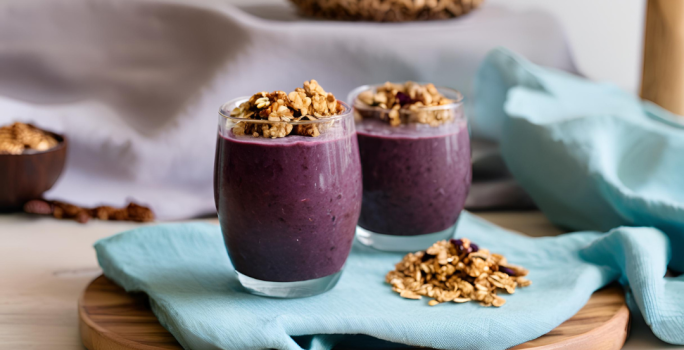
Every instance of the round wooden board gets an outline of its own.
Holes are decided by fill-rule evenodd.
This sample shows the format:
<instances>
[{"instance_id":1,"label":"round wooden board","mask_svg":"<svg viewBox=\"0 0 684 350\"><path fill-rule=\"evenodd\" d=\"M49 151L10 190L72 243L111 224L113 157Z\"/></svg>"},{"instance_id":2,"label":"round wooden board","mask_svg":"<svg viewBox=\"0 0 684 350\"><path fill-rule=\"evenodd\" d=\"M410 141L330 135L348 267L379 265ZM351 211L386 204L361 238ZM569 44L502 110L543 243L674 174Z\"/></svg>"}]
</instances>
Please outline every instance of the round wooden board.
<instances>
[{"instance_id":1,"label":"round wooden board","mask_svg":"<svg viewBox=\"0 0 684 350\"><path fill-rule=\"evenodd\" d=\"M170 333L162 327L150 309L147 296L143 294L129 294L104 276L100 276L90 283L79 300L80 333L84 345L90 350L142 350L183 349ZM604 350L622 348L628 334L630 317L621 288L617 286L611 286L595 292L586 305L574 316L547 334L539 338L517 346L512 349L599 349Z\"/></svg>"}]
</instances>

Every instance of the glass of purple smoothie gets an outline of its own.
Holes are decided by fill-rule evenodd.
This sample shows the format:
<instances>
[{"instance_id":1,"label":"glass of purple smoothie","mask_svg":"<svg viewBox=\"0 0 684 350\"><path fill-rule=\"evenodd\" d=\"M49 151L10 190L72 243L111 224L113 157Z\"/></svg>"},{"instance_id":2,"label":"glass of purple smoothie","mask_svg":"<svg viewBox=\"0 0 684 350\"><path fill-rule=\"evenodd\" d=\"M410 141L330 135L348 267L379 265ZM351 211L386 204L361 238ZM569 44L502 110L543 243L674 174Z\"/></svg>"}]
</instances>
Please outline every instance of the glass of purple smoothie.
<instances>
[{"instance_id":1,"label":"glass of purple smoothie","mask_svg":"<svg viewBox=\"0 0 684 350\"><path fill-rule=\"evenodd\" d=\"M230 115L250 97L246 97L233 100L224 104L219 113L214 182L216 206L228 254L242 286L252 294L282 298L306 297L322 293L334 287L340 277L352 245L361 205L362 187L361 170L353 114L348 106L341 102L343 111L323 119L308 118L281 124L266 120L241 119ZM257 137L243 130L254 130L266 126L282 126L284 130L316 130L316 137L291 134L285 137Z\"/></svg>"},{"instance_id":2,"label":"glass of purple smoothie","mask_svg":"<svg viewBox=\"0 0 684 350\"><path fill-rule=\"evenodd\" d=\"M350 93L349 100L355 111L357 131L363 175L363 203L357 230L357 239L364 244L384 251L413 251L426 249L436 241L451 238L471 184L471 155L468 125L463 112L463 97L458 91L446 88L436 88L430 84L430 90L441 99L441 105L415 103L415 93L409 96L408 88L404 89L407 93L396 92L403 85L388 83L381 85L359 87ZM383 96L378 97L377 91L393 91L394 95L389 94L389 101Z\"/></svg>"}]
</instances>

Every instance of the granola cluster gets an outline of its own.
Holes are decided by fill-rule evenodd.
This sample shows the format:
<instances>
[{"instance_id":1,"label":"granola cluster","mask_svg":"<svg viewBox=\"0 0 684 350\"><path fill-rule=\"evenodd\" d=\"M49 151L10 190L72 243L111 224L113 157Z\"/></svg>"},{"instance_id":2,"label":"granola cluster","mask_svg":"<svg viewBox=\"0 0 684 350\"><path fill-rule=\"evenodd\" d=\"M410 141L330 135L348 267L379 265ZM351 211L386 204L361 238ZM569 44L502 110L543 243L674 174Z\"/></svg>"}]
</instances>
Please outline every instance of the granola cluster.
<instances>
[{"instance_id":1,"label":"granola cluster","mask_svg":"<svg viewBox=\"0 0 684 350\"><path fill-rule=\"evenodd\" d=\"M484 0L291 0L300 10L305 15L321 18L343 20L359 20L383 22L395 22L421 20L435 20L452 18L466 14L480 5Z\"/></svg>"},{"instance_id":2,"label":"granola cluster","mask_svg":"<svg viewBox=\"0 0 684 350\"><path fill-rule=\"evenodd\" d=\"M31 214L50 215L58 219L73 219L80 223L87 223L92 217L101 220L147 222L154 221L155 216L151 209L132 202L125 207L121 208L116 208L109 206L100 206L93 208L86 208L60 201L31 200L24 205L24 211Z\"/></svg>"},{"instance_id":3,"label":"granola cluster","mask_svg":"<svg viewBox=\"0 0 684 350\"><path fill-rule=\"evenodd\" d=\"M403 123L418 123L436 126L446 123L454 118L454 112L451 108L433 110L424 108L453 104L454 101L443 96L432 83L423 85L410 81L403 84L387 82L374 91L368 90L361 92L357 97L358 102L371 107L377 107L389 111L376 115L371 112L359 112L360 118L378 118L386 121L393 126L397 126Z\"/></svg>"},{"instance_id":4,"label":"granola cluster","mask_svg":"<svg viewBox=\"0 0 684 350\"><path fill-rule=\"evenodd\" d=\"M345 109L337 100L333 94L325 91L315 79L303 83L303 88L297 88L288 94L283 91L265 92L260 92L254 95L250 99L234 109L231 113L232 117L256 120L266 120L273 123L238 122L232 130L235 135L251 135L255 137L261 136L271 138L285 137L292 134L296 135L316 137L320 135L319 127L313 124L305 125L294 125L289 122L323 119L340 113Z\"/></svg>"},{"instance_id":5,"label":"granola cluster","mask_svg":"<svg viewBox=\"0 0 684 350\"><path fill-rule=\"evenodd\" d=\"M7 154L16 155L21 154L28 150L45 151L57 146L58 142L53 136L29 124L17 122L13 124L0 127L0 154Z\"/></svg>"},{"instance_id":6,"label":"granola cluster","mask_svg":"<svg viewBox=\"0 0 684 350\"><path fill-rule=\"evenodd\" d=\"M430 307L448 301L459 303L471 301L479 301L481 305L500 307L505 304L506 300L496 294L500 291L504 291L509 294L514 294L516 287L529 286L532 282L524 278L528 273L527 269L509 264L504 256L492 253L463 238L437 242L425 251L407 254L395 267L395 271L390 271L386 276L386 282L392 285L392 290L399 293L401 297L411 299L420 299L424 296L432 298L429 302Z\"/></svg>"}]
</instances>

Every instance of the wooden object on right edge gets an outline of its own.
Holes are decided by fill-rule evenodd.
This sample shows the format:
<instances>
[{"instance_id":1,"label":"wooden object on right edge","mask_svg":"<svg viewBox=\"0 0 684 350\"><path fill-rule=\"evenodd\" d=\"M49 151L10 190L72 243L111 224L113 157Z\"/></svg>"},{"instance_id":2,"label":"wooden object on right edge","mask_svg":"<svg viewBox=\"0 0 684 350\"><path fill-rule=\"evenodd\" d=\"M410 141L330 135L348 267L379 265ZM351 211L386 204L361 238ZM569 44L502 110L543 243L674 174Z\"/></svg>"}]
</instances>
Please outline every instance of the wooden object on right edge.
<instances>
[{"instance_id":1,"label":"wooden object on right edge","mask_svg":"<svg viewBox=\"0 0 684 350\"><path fill-rule=\"evenodd\" d=\"M646 15L644 43L643 66L641 88L641 97L657 104L673 113L684 116L684 1L676 0L648 0ZM684 117L680 117L680 121L684 122Z\"/></svg>"}]
</instances>

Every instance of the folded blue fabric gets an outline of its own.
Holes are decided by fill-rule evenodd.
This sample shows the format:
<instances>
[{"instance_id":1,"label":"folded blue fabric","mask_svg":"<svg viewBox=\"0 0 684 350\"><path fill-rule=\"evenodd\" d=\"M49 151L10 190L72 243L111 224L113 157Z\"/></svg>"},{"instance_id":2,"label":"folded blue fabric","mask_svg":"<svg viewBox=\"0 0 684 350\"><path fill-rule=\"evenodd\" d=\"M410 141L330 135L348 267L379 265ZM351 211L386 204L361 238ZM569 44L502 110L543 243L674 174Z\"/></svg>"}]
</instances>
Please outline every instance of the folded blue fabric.
<instances>
[{"instance_id":1,"label":"folded blue fabric","mask_svg":"<svg viewBox=\"0 0 684 350\"><path fill-rule=\"evenodd\" d=\"M459 220L456 236L470 238L481 246L505 255L511 263L522 265L529 269L532 286L518 289L514 295L504 295L508 302L501 308L485 308L476 303L446 303L430 308L426 300L403 300L384 283L384 276L402 258L402 254L380 252L355 243L339 284L329 292L309 298L285 300L253 296L242 290L227 256L219 227L208 224L169 224L136 229L96 242L97 257L105 275L129 291L143 291L149 295L152 309L162 323L186 349L328 349L340 342L353 343L356 334L363 334L389 342L446 349L504 349L543 335L577 312L595 290L618 278L630 280L636 273L644 283L637 289L645 294L662 292L653 282L664 274L669 249L667 237L655 228L620 228L605 236L591 231L548 238L531 238L510 232L464 212Z\"/></svg>"},{"instance_id":2,"label":"folded blue fabric","mask_svg":"<svg viewBox=\"0 0 684 350\"><path fill-rule=\"evenodd\" d=\"M629 252L638 249L661 250L662 243L638 236L639 232L650 238L651 229L622 229L631 232L629 237L602 238L606 258L595 262L607 263L606 259L615 259L625 273L620 280L632 290L628 295L634 308L640 310L656 335L671 343L684 344L684 278L664 278L666 261L676 271L684 271L684 133L684 129L663 121L673 120L677 117L651 103L643 101L611 84L595 83L567 73L537 66L505 49L497 49L490 53L479 69L476 81L474 111L477 117L490 123L500 141L501 152L510 171L550 220L559 225L576 230L595 230L606 231L619 226L636 226L657 227L668 235L672 249L648 255L649 259ZM626 255L621 256L611 249L624 250Z\"/></svg>"}]
</instances>

